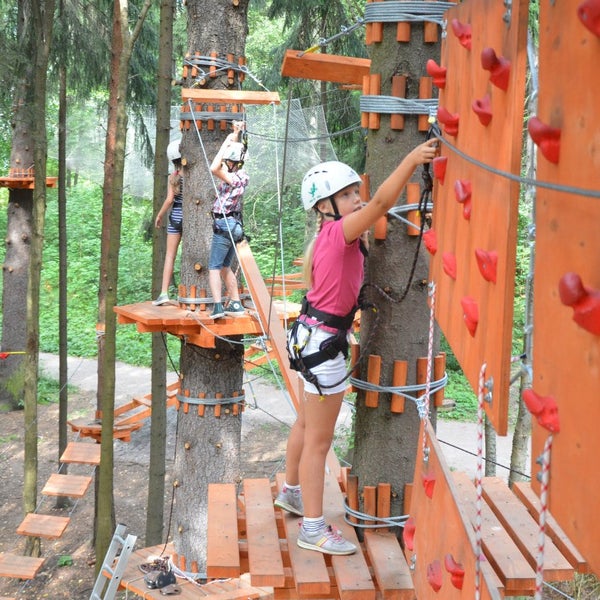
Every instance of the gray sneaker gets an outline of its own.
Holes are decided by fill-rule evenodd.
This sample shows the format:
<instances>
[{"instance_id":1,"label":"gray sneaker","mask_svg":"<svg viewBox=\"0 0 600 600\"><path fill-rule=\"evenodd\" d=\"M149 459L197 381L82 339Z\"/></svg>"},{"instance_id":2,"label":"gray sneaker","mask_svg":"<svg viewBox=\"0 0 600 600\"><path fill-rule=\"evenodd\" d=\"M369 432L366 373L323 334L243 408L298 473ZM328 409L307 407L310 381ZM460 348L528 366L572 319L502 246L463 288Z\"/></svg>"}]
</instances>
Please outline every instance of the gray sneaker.
<instances>
[{"instance_id":1,"label":"gray sneaker","mask_svg":"<svg viewBox=\"0 0 600 600\"><path fill-rule=\"evenodd\" d=\"M340 531L334 529L329 525L325 525L318 531L314 533L307 533L302 526L300 527L297 540L297 545L302 548L321 552L325 554L336 555L347 555L355 553L357 548L354 544L343 538Z\"/></svg>"},{"instance_id":2,"label":"gray sneaker","mask_svg":"<svg viewBox=\"0 0 600 600\"><path fill-rule=\"evenodd\" d=\"M245 309L239 301L230 301L226 307L224 311L226 315L237 317L235 316L241 316L245 314Z\"/></svg>"},{"instance_id":3,"label":"gray sneaker","mask_svg":"<svg viewBox=\"0 0 600 600\"><path fill-rule=\"evenodd\" d=\"M170 302L169 298L168 293L161 293L156 299L151 302L155 306L161 306L169 303Z\"/></svg>"},{"instance_id":4,"label":"gray sneaker","mask_svg":"<svg viewBox=\"0 0 600 600\"><path fill-rule=\"evenodd\" d=\"M279 493L274 502L274 506L278 507L288 512L295 514L299 516L303 516L303 505L301 491L300 489L294 490L290 489L284 486L281 492Z\"/></svg>"}]
</instances>

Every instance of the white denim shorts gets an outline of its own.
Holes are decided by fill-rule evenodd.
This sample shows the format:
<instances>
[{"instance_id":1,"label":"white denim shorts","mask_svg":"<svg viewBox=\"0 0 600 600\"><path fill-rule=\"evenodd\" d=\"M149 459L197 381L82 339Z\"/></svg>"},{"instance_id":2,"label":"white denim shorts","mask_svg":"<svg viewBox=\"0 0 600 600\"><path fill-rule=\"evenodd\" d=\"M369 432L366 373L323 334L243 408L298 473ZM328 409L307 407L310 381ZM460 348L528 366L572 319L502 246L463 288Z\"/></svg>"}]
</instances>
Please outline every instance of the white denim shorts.
<instances>
[{"instance_id":1,"label":"white denim shorts","mask_svg":"<svg viewBox=\"0 0 600 600\"><path fill-rule=\"evenodd\" d=\"M342 392L348 387L348 379L345 379L347 372L346 360L341 351L335 358L326 361L312 368L311 371L317 378L323 395L330 395ZM294 341L301 347L306 342L306 338L310 335L306 346L301 353L304 357L319 351L321 343L328 338L332 337L332 333L316 326L308 326L299 324L297 331L297 341ZM306 392L319 395L319 391L316 386L309 382L299 373L304 382L304 389Z\"/></svg>"}]
</instances>

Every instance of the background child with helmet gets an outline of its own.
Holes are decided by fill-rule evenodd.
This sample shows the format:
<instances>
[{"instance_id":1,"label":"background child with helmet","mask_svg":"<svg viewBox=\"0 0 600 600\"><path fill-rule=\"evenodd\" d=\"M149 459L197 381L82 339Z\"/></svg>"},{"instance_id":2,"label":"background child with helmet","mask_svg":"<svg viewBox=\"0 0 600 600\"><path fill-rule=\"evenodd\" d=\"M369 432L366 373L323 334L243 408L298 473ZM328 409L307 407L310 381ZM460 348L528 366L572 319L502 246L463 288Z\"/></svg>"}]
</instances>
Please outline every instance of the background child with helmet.
<instances>
[{"instance_id":1,"label":"background child with helmet","mask_svg":"<svg viewBox=\"0 0 600 600\"><path fill-rule=\"evenodd\" d=\"M221 180L217 187L217 194L212 208L213 224L213 235L209 259L209 284L214 304L211 316L215 319L225 315L236 316L244 315L245 311L240 301L237 277L230 267L235 253L235 244L243 239L243 224L242 217L244 193L249 181L248 174L242 169L246 155L246 145L240 141L245 127L244 121L233 121L233 133L228 135L212 162L210 168L212 173ZM225 309L222 304L222 281L225 286L229 301Z\"/></svg>"},{"instance_id":2,"label":"background child with helmet","mask_svg":"<svg viewBox=\"0 0 600 600\"><path fill-rule=\"evenodd\" d=\"M347 335L356 309L364 272L364 248L360 240L364 233L392 208L418 165L431 162L436 154L436 140L429 140L411 151L381 185L368 204L363 205L359 194L360 176L347 165L336 161L322 163L310 169L303 178L301 192L304 208L317 212L317 234L305 252L304 263L306 282L309 287L298 322L291 328L288 337L288 349L292 368L298 370L304 389L296 420L289 434L286 457L286 481L275 501L275 506L303 517L297 540L300 547L335 555L352 554L357 547L342 536L340 532L326 522L323 512L324 477L326 456L331 446L334 429L346 387L346 370Z\"/></svg>"},{"instance_id":3,"label":"background child with helmet","mask_svg":"<svg viewBox=\"0 0 600 600\"><path fill-rule=\"evenodd\" d=\"M182 231L183 187L183 180L181 169L180 139L170 143L167 148L167 157L173 162L174 170L169 177L167 196L155 219L155 227L162 227L164 218L168 213L166 250L160 295L153 301L154 305L159 306L169 303L168 291L173 274L175 260L181 239Z\"/></svg>"}]
</instances>

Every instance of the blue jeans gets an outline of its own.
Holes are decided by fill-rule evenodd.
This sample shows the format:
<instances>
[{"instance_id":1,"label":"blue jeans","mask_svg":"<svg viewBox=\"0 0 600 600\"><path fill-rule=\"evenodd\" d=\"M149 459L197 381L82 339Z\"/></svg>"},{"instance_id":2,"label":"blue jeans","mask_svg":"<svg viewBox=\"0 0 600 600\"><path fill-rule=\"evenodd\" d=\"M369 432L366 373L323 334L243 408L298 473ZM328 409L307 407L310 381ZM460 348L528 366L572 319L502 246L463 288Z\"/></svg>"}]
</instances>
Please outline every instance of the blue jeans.
<instances>
[{"instance_id":1,"label":"blue jeans","mask_svg":"<svg viewBox=\"0 0 600 600\"><path fill-rule=\"evenodd\" d=\"M239 242L243 236L243 232L241 224L231 217L226 218L215 219L213 236L208 266L209 270L219 270L224 267L229 267L233 259L235 252L234 242Z\"/></svg>"}]
</instances>

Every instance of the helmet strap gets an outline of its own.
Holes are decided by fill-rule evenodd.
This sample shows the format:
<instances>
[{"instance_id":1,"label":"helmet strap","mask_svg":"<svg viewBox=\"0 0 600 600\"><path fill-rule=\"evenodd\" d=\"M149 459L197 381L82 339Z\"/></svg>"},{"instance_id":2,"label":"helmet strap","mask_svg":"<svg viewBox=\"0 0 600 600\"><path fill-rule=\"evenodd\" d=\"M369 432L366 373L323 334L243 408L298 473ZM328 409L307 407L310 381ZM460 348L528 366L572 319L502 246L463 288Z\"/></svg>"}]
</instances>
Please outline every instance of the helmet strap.
<instances>
[{"instance_id":1,"label":"helmet strap","mask_svg":"<svg viewBox=\"0 0 600 600\"><path fill-rule=\"evenodd\" d=\"M331 213L322 211L316 207L315 206L315 210L319 213L324 216L333 218L336 221L341 219L342 217L339 212L333 196L328 198L333 208L334 212L335 213Z\"/></svg>"}]
</instances>

